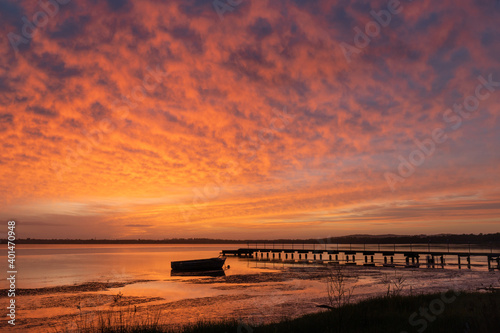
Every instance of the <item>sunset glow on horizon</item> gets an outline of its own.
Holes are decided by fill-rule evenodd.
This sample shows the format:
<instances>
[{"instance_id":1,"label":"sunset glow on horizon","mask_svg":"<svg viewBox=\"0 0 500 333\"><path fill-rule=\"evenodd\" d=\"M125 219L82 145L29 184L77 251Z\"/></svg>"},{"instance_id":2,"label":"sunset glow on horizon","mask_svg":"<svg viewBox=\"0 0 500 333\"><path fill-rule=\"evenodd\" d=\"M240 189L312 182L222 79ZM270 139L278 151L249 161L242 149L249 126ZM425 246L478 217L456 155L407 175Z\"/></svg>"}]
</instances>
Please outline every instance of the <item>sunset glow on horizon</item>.
<instances>
[{"instance_id":1,"label":"sunset glow on horizon","mask_svg":"<svg viewBox=\"0 0 500 333\"><path fill-rule=\"evenodd\" d=\"M306 238L364 234L492 233L500 231L500 51L499 2L407 1L219 1L229 7L214 7L214 1L61 1L1 1L0 129L0 218L17 220L19 238L152 238L199 237L236 239Z\"/></svg>"}]
</instances>

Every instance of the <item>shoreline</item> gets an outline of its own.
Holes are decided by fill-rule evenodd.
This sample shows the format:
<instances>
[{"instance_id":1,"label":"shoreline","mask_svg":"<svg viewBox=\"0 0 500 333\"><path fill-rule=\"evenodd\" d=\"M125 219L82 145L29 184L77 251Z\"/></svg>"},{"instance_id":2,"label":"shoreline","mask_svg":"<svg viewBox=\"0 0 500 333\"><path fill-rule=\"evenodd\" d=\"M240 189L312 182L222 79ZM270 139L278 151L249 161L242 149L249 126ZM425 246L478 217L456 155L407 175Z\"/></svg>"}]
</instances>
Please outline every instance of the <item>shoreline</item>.
<instances>
[{"instance_id":1,"label":"shoreline","mask_svg":"<svg viewBox=\"0 0 500 333\"><path fill-rule=\"evenodd\" d=\"M327 297L325 279L330 271L328 267L289 267L278 271L262 272L251 274L239 274L216 277L177 278L99 282L88 282L72 285L26 289L19 289L19 304L31 304L31 307L19 307L19 326L28 329L32 332L44 332L47 327L62 326L66 329L83 318L89 320L98 313L109 316L133 309L135 317L145 319L154 312L159 311L170 320L170 324L177 327L193 324L199 321L229 320L240 318L246 323L254 325L269 324L278 320L286 313L291 319L323 311L318 305L327 304ZM451 289L457 289L469 291L500 286L500 276L499 272L453 270L449 269L410 269L378 267L350 266L345 268L345 274L348 280L357 285L351 301L358 303L371 298L384 296L387 281L401 276L406 279L406 285L402 292L402 295L439 292ZM171 298L167 288L172 284L189 292L186 297ZM164 294L157 294L159 290Z\"/></svg>"}]
</instances>

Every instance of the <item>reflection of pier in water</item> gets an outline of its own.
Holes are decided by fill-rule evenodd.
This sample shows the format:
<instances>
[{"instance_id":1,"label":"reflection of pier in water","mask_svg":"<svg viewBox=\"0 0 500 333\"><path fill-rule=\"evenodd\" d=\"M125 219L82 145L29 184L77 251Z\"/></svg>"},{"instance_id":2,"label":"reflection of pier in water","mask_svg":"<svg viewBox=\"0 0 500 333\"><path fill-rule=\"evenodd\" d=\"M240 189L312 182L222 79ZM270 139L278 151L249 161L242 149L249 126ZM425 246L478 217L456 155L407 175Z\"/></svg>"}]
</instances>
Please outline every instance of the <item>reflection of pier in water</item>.
<instances>
[{"instance_id":1,"label":"reflection of pier in water","mask_svg":"<svg viewBox=\"0 0 500 333\"><path fill-rule=\"evenodd\" d=\"M449 246L446 248L442 247L437 250L431 250L430 244L426 250L422 246L415 248L411 245L398 249L395 244L389 249L381 249L380 245L374 244L365 244L362 249L353 249L351 245L348 249L339 249L338 244L336 249L319 249L313 248L308 250L303 244L301 249L285 248L284 244L277 245L273 243L273 248L261 247L251 247L234 250L223 250L222 254L226 256L235 256L254 259L258 261L266 261L288 263L337 264L354 265L361 264L365 266L381 266L390 267L401 266L411 268L425 267L430 268L443 268L447 266L456 266L471 269L472 266L487 266L489 270L500 270L500 252L475 251L466 251L450 250ZM454 263L446 262L454 258L458 260ZM486 259L487 263L477 263L481 259ZM471 258L476 261L471 263ZM404 259L399 261L395 258Z\"/></svg>"}]
</instances>

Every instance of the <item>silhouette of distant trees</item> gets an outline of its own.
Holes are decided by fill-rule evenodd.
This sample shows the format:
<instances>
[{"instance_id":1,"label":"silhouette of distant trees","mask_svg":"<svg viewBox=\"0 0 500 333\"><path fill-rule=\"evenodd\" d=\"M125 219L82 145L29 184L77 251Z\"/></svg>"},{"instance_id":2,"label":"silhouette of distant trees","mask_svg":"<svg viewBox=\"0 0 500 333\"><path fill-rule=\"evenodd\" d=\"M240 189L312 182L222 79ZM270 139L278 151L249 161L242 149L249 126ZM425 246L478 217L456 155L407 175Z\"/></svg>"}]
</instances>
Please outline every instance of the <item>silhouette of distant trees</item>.
<instances>
[{"instance_id":1,"label":"silhouette of distant trees","mask_svg":"<svg viewBox=\"0 0 500 333\"><path fill-rule=\"evenodd\" d=\"M175 238L158 240L148 239L41 239L29 238L16 240L17 244L244 244L248 243L251 246L274 243L297 244L385 244L425 244L429 243L440 244L485 244L500 245L500 233L484 234L450 234L428 235L354 235L337 237L302 239L247 240L214 239L210 238ZM0 243L5 243L7 240L1 240Z\"/></svg>"}]
</instances>

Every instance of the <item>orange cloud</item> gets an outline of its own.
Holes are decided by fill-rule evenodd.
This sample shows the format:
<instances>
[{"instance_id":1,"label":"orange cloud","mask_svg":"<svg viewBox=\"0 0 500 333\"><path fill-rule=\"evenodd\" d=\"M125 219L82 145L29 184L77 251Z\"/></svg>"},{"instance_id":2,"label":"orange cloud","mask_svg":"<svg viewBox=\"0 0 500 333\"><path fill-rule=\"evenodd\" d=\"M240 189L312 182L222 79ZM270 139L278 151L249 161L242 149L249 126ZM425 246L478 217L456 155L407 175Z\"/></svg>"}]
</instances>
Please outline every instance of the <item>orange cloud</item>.
<instances>
[{"instance_id":1,"label":"orange cloud","mask_svg":"<svg viewBox=\"0 0 500 333\"><path fill-rule=\"evenodd\" d=\"M230 238L307 237L359 233L497 232L499 205L498 151L500 144L497 87L455 131L442 115L475 91L478 75L500 81L498 34L494 13L500 9L494 3L402 2L404 8L348 63L339 45L343 42L352 44L357 28L374 19L369 12L387 7L386 1L244 2L220 18L209 1L111 1L69 1L15 51L7 35L12 32L22 36L24 17L30 20L41 9L38 3L2 1L0 86L0 163L1 217L30 225L23 233L26 237L104 237L111 238L226 237ZM399 156L408 157L418 140L430 138L434 128L442 128L450 138L392 192L383 175L398 170Z\"/></svg>"}]
</instances>

